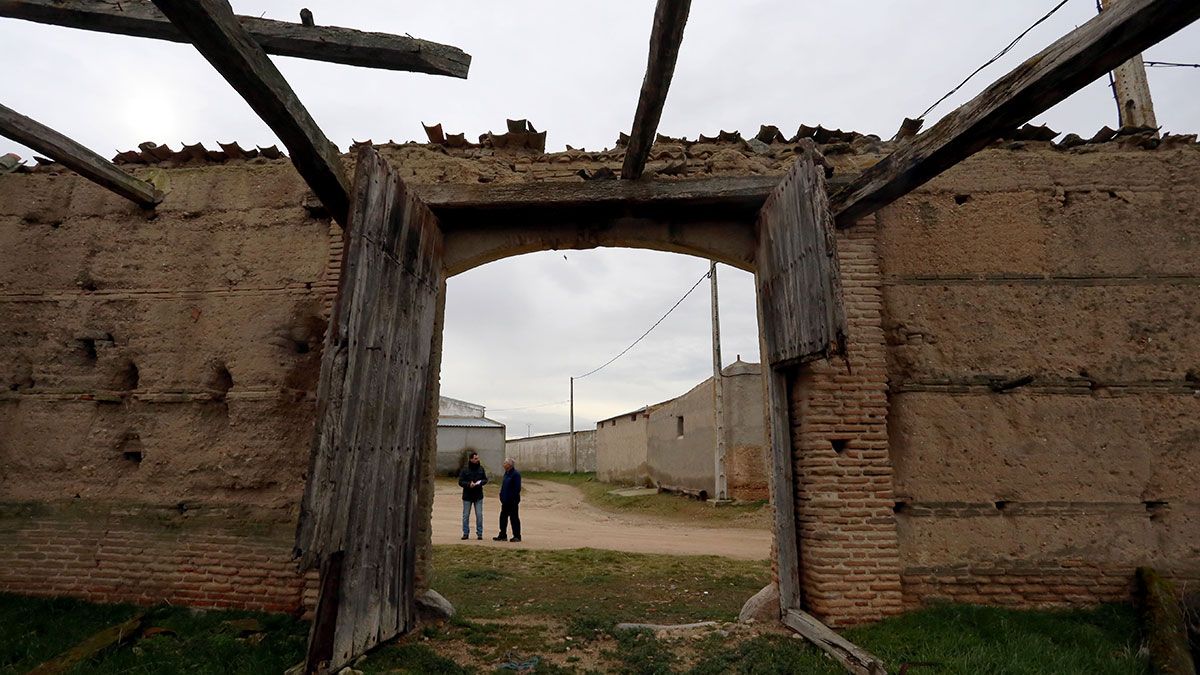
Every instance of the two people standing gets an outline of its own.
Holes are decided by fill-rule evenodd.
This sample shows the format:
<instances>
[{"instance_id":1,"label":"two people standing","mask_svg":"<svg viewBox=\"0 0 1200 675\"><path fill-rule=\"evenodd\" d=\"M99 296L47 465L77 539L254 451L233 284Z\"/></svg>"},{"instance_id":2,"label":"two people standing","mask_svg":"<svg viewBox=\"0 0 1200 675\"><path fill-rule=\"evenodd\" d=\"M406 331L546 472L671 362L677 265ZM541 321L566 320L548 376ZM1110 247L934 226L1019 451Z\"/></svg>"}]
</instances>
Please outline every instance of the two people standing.
<instances>
[{"instance_id":1,"label":"two people standing","mask_svg":"<svg viewBox=\"0 0 1200 675\"><path fill-rule=\"evenodd\" d=\"M473 452L469 455L467 464L460 473L458 482L463 491L462 540L469 539L470 512L473 508L475 512L476 538L482 540L483 486L488 483L486 472L480 461L478 453ZM521 488L521 476L511 458L506 458L503 465L505 471L500 490L501 511L500 516L500 534L492 540L517 542L521 542L521 529L519 515L519 507ZM509 540L507 533L510 519L512 526L513 537Z\"/></svg>"}]
</instances>

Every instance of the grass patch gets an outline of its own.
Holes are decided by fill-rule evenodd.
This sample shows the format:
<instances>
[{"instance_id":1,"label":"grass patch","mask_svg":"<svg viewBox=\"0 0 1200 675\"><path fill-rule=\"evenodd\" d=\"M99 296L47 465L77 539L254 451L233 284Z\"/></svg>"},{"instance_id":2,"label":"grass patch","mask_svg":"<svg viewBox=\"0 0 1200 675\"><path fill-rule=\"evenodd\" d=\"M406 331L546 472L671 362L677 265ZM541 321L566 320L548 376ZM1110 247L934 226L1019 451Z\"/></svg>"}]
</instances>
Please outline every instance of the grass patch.
<instances>
[{"instance_id":1,"label":"grass patch","mask_svg":"<svg viewBox=\"0 0 1200 675\"><path fill-rule=\"evenodd\" d=\"M1055 674L1059 673L1122 674L1149 672L1146 659L1139 655L1138 620L1133 608L1127 605L1106 605L1091 609L1067 610L1018 611L992 607L944 604L936 605L877 623L845 631L847 638L870 651L896 669L903 663L930 662L938 667L912 668L912 672Z\"/></svg>"},{"instance_id":2,"label":"grass patch","mask_svg":"<svg viewBox=\"0 0 1200 675\"><path fill-rule=\"evenodd\" d=\"M771 510L766 500L732 504L715 507L708 503L678 495L663 493L626 497L608 494L613 490L623 487L596 480L594 473L581 473L523 472L523 478L556 482L575 486L583 492L586 501L593 506L612 512L654 516L701 526L708 525L724 527L732 526L765 529L771 527Z\"/></svg>"},{"instance_id":3,"label":"grass patch","mask_svg":"<svg viewBox=\"0 0 1200 675\"><path fill-rule=\"evenodd\" d=\"M578 628L581 638L590 630L626 620L668 623L735 619L744 601L768 583L770 576L769 562L733 560L711 556L667 556L587 549L552 551L435 545L433 586L453 603L464 619L498 619L517 616L554 620Z\"/></svg>"},{"instance_id":4,"label":"grass patch","mask_svg":"<svg viewBox=\"0 0 1200 675\"><path fill-rule=\"evenodd\" d=\"M307 624L287 615L236 611L200 611L177 607L159 607L147 611L144 626L168 629L165 633L143 638L123 647L102 652L74 669L77 673L174 673L183 672L205 674L280 672L302 660L307 636ZM104 605L63 598L44 599L0 594L0 674L24 672L66 651L93 634L130 618L140 610L128 605ZM248 631L227 621L253 619L261 630Z\"/></svg>"}]
</instances>

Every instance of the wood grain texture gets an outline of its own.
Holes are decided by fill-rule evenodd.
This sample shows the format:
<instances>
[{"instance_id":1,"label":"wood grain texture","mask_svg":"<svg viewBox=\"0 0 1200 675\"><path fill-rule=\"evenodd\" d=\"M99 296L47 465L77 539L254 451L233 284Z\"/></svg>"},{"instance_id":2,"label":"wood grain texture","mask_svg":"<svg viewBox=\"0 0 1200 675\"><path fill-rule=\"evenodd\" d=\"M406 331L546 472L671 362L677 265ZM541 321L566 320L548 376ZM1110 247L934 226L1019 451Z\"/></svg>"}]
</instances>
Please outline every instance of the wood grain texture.
<instances>
[{"instance_id":1,"label":"wood grain texture","mask_svg":"<svg viewBox=\"0 0 1200 675\"><path fill-rule=\"evenodd\" d=\"M674 71L690 8L690 0L657 0L650 40L647 69L642 85L621 173L621 178L630 180L639 178L643 172L654 140Z\"/></svg>"},{"instance_id":2,"label":"wood grain texture","mask_svg":"<svg viewBox=\"0 0 1200 675\"><path fill-rule=\"evenodd\" d=\"M240 23L226 0L155 0L156 5L245 100L287 147L293 164L336 221L345 227L349 205L349 189L338 149L329 141L301 103L288 83L263 50Z\"/></svg>"},{"instance_id":3,"label":"wood grain texture","mask_svg":"<svg viewBox=\"0 0 1200 675\"><path fill-rule=\"evenodd\" d=\"M798 609L792 609L784 613L784 623L828 654L854 675L886 675L886 669L882 661L870 653L858 647L841 636L810 615Z\"/></svg>"},{"instance_id":4,"label":"wood grain texture","mask_svg":"<svg viewBox=\"0 0 1200 675\"><path fill-rule=\"evenodd\" d=\"M1195 0L1122 0L1017 67L971 100L864 172L849 186L833 195L832 202L837 224L844 228L909 192L978 151L1007 132L1030 120L1127 60L1200 18L1200 3Z\"/></svg>"},{"instance_id":5,"label":"wood grain texture","mask_svg":"<svg viewBox=\"0 0 1200 675\"><path fill-rule=\"evenodd\" d=\"M763 206L758 219L758 250L756 279L765 347L764 362L776 368L796 365L844 353L845 327L834 226L826 194L823 169L817 162L816 146L808 141L801 155Z\"/></svg>"},{"instance_id":6,"label":"wood grain texture","mask_svg":"<svg viewBox=\"0 0 1200 675\"><path fill-rule=\"evenodd\" d=\"M774 506L781 609L801 609L800 549L795 504L793 429L789 403L790 380L798 365L844 352L846 323L842 306L835 234L826 196L823 168L813 143L807 140L791 170L769 196L758 217L758 245L756 279L762 352L767 369L764 383L767 406L766 411L772 457L772 494Z\"/></svg>"},{"instance_id":7,"label":"wood grain texture","mask_svg":"<svg viewBox=\"0 0 1200 675\"><path fill-rule=\"evenodd\" d=\"M776 557L781 611L801 608L803 602L800 563L800 544L795 501L794 458L789 400L790 383L786 370L767 368L764 382L766 409L766 421L771 449L771 496L774 509Z\"/></svg>"},{"instance_id":8,"label":"wood grain texture","mask_svg":"<svg viewBox=\"0 0 1200 675\"><path fill-rule=\"evenodd\" d=\"M309 654L328 654L333 671L382 641L411 629L414 618L413 575L418 508L416 502L420 463L433 436L436 419L428 416L428 399L436 396L438 373L433 369L436 319L443 296L442 237L435 218L371 147L360 151L355 179L354 206L339 288L326 338L318 396L318 420L297 533L296 552L303 568L327 568L325 562L338 555L344 556L338 585L322 584L318 606L336 607L336 612L318 613L317 618L337 624L314 622L310 641L331 640L330 646L310 645Z\"/></svg>"},{"instance_id":9,"label":"wood grain texture","mask_svg":"<svg viewBox=\"0 0 1200 675\"><path fill-rule=\"evenodd\" d=\"M238 20L260 46L269 54L373 68L418 72L462 78L467 78L471 57L458 48L409 37L330 26L313 26L248 16L237 16ZM191 41L147 0L123 0L119 3L93 0L0 0L0 16L65 27L186 43Z\"/></svg>"},{"instance_id":10,"label":"wood grain texture","mask_svg":"<svg viewBox=\"0 0 1200 675\"><path fill-rule=\"evenodd\" d=\"M0 104L0 134L24 145L60 163L84 177L143 207L153 207L162 201L163 195L152 185L127 173L111 162L66 136L11 109Z\"/></svg>"}]
</instances>

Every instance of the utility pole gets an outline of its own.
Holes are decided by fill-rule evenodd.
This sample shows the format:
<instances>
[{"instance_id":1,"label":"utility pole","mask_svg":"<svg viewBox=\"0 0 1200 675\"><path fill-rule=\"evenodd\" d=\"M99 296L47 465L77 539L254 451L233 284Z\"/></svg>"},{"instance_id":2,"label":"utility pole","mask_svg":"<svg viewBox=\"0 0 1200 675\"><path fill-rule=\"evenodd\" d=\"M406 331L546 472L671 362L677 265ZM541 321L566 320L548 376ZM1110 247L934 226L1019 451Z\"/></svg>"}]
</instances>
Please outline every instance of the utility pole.
<instances>
[{"instance_id":1,"label":"utility pole","mask_svg":"<svg viewBox=\"0 0 1200 675\"><path fill-rule=\"evenodd\" d=\"M726 442L723 419L723 381L720 336L718 293L716 262L710 260L710 274L712 330L714 412L714 429L716 441L714 474L715 480L714 499L718 501L728 500L726 465Z\"/></svg>"},{"instance_id":2,"label":"utility pole","mask_svg":"<svg viewBox=\"0 0 1200 675\"><path fill-rule=\"evenodd\" d=\"M1158 127L1149 88L1146 69L1140 53L1116 68L1112 73L1112 86L1118 107L1120 127ZM1108 9L1122 0L1099 0L1100 10Z\"/></svg>"},{"instance_id":3,"label":"utility pole","mask_svg":"<svg viewBox=\"0 0 1200 675\"><path fill-rule=\"evenodd\" d=\"M570 381L570 441L571 463L571 474L577 473L577 456L574 417L574 390L573 383L575 378L571 376Z\"/></svg>"}]
</instances>

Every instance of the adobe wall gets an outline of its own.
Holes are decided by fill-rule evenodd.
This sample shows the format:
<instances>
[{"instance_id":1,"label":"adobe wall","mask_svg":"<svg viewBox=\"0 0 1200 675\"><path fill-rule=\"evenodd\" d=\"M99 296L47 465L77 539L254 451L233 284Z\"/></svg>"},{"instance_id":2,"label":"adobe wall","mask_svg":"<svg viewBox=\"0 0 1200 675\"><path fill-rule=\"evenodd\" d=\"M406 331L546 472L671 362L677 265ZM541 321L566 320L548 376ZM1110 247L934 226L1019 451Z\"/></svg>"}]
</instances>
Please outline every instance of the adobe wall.
<instances>
[{"instance_id":1,"label":"adobe wall","mask_svg":"<svg viewBox=\"0 0 1200 675\"><path fill-rule=\"evenodd\" d=\"M713 409L713 383L710 377L679 397L654 406L647 422L647 440L646 463L649 475L654 484L669 489L703 490L706 495L712 495L714 487L715 455L716 440ZM679 434L679 417L683 417L683 435Z\"/></svg>"},{"instance_id":2,"label":"adobe wall","mask_svg":"<svg viewBox=\"0 0 1200 675\"><path fill-rule=\"evenodd\" d=\"M1040 605L1114 600L1128 596L1135 565L1149 564L1182 580L1200 581L1200 255L1200 153L1189 147L1170 152L986 153L880 213L880 239L891 408L887 426L895 471L896 509L905 600L911 604L935 596L973 602Z\"/></svg>"},{"instance_id":3,"label":"adobe wall","mask_svg":"<svg viewBox=\"0 0 1200 675\"><path fill-rule=\"evenodd\" d=\"M596 478L601 481L622 484L644 485L651 481L647 461L648 435L648 413L640 411L599 422L595 430L596 462Z\"/></svg>"},{"instance_id":4,"label":"adobe wall","mask_svg":"<svg viewBox=\"0 0 1200 675\"><path fill-rule=\"evenodd\" d=\"M850 329L850 363L817 364L795 379L792 389L803 590L808 608L836 624L872 619L934 596L1028 605L1123 597L1133 564L1151 562L1182 579L1197 577L1197 427L1197 226L1198 146L1185 143L1148 151L1135 139L1066 150L1035 142L988 150L838 238ZM322 335L340 261L340 230L319 214L290 163L261 159L211 164L198 159L130 167L166 187L165 202L149 214L55 166L0 177L0 518L0 590L147 602L299 609L312 590L289 563L292 535L307 464ZM578 173L620 168L621 152L537 154L408 145L383 148L413 183L580 180ZM776 139L749 144L739 138L656 145L650 166L659 180L714 175L783 174L794 155L794 144ZM823 144L840 173L874 162L881 144L864 137Z\"/></svg>"}]
</instances>

